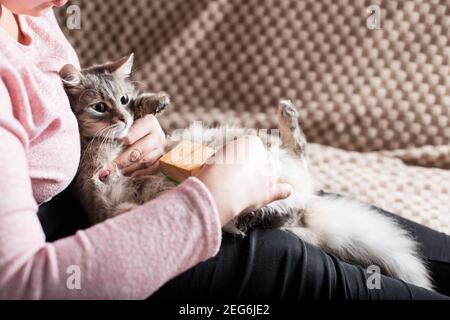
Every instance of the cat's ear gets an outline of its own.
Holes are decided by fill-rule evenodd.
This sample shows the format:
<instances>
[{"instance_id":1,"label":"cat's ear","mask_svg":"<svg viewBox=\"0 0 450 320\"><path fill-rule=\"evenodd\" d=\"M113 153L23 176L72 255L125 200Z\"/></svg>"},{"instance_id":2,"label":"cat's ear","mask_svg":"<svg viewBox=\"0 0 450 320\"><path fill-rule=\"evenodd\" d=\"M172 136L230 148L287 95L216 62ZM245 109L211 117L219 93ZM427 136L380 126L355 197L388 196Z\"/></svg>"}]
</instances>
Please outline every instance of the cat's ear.
<instances>
[{"instance_id":1,"label":"cat's ear","mask_svg":"<svg viewBox=\"0 0 450 320\"><path fill-rule=\"evenodd\" d=\"M67 65L63 66L59 72L59 74L63 82L65 88L76 87L80 85L83 77L81 73L76 67L71 64L65 64Z\"/></svg>"},{"instance_id":2,"label":"cat's ear","mask_svg":"<svg viewBox=\"0 0 450 320\"><path fill-rule=\"evenodd\" d=\"M132 53L128 56L126 56L110 64L109 67L110 71L115 75L122 78L126 78L130 76L132 70L134 59L134 54Z\"/></svg>"},{"instance_id":3,"label":"cat's ear","mask_svg":"<svg viewBox=\"0 0 450 320\"><path fill-rule=\"evenodd\" d=\"M69 97L76 95L83 89L83 76L81 72L74 66L70 64L66 64L59 72L60 77L61 77L64 88Z\"/></svg>"}]
</instances>

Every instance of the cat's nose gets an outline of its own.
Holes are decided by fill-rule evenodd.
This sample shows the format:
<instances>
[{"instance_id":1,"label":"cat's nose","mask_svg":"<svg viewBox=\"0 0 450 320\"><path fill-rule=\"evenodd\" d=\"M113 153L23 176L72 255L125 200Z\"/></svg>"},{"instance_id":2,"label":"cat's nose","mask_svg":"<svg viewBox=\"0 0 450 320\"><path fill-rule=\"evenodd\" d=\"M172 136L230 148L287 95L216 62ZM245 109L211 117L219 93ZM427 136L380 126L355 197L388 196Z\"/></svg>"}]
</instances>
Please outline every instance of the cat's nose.
<instances>
[{"instance_id":1,"label":"cat's nose","mask_svg":"<svg viewBox=\"0 0 450 320\"><path fill-rule=\"evenodd\" d=\"M118 115L117 117L118 121L120 121L126 123L126 120L124 115Z\"/></svg>"}]
</instances>

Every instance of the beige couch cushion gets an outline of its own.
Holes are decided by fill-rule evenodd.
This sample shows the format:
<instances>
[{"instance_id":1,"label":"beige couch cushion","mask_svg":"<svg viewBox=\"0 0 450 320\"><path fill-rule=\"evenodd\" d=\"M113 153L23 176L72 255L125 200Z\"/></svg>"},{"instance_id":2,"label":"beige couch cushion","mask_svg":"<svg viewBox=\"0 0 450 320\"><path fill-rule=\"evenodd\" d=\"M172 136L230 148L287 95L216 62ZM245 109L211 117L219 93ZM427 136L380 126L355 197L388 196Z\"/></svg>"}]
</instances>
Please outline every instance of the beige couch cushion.
<instances>
[{"instance_id":1,"label":"beige couch cushion","mask_svg":"<svg viewBox=\"0 0 450 320\"><path fill-rule=\"evenodd\" d=\"M167 130L184 126L192 120L202 120L211 124L231 122L246 126L267 128L275 126L275 106L280 98L291 98L299 107L304 129L309 140L317 144L311 147L312 164L325 190L345 193L450 234L450 107L450 42L450 9L441 1L374 1L352 0L331 1L297 0L167 0L101 1L79 1L82 13L81 30L63 29L76 48L83 65L102 62L134 52L137 56L135 78L148 90L170 92L173 103L170 110L161 120ZM381 30L370 30L367 26L368 4L378 4L381 10ZM58 11L58 17L64 27L67 14L64 9Z\"/></svg>"}]
</instances>

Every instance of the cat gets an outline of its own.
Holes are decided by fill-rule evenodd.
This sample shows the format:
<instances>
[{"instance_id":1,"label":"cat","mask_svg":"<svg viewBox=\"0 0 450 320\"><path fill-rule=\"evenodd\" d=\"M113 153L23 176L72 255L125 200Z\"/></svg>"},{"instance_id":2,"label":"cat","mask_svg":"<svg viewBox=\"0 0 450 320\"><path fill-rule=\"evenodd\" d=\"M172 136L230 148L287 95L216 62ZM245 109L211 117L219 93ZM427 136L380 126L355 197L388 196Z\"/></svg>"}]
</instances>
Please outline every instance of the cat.
<instances>
[{"instance_id":1,"label":"cat","mask_svg":"<svg viewBox=\"0 0 450 320\"><path fill-rule=\"evenodd\" d=\"M433 290L431 277L418 251L418 245L408 232L389 217L363 203L341 196L320 196L308 166L307 142L299 123L297 110L289 100L282 100L277 108L279 136L262 131L226 126L210 128L195 124L186 129L176 130L168 137L166 151L174 147L179 141L188 140L204 144L217 150L227 141L244 135L255 134L260 137L269 151L281 160L283 167L280 181L289 183L294 191L287 199L276 201L252 213L240 215L225 226L223 231L244 235L248 228L255 226L287 230L304 240L345 261L367 267L377 265L384 274L427 289ZM126 212L156 197L160 194L175 187L175 183L160 172L143 177L129 177L116 170L105 178L100 175L101 170L124 150L121 140L135 120L148 114L160 115L170 102L166 93L140 93L129 79L133 63L133 54L116 61L79 70L70 64L61 68L60 75L73 111L79 123L82 153L79 168L72 187L93 224Z\"/></svg>"}]
</instances>

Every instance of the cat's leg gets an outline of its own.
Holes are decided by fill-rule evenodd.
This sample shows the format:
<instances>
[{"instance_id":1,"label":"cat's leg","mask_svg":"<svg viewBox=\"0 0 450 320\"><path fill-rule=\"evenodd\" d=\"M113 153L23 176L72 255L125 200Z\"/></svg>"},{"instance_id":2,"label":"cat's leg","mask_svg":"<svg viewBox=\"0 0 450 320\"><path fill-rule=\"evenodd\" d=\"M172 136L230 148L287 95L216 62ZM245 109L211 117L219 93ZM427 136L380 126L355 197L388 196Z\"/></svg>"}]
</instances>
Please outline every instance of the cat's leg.
<instances>
[{"instance_id":1,"label":"cat's leg","mask_svg":"<svg viewBox=\"0 0 450 320\"><path fill-rule=\"evenodd\" d=\"M291 101L287 100L281 100L278 109L278 125L280 132L281 137L282 145L285 149L289 150L300 158L305 161L307 160L307 143L306 138L300 126L298 118L298 113L295 107Z\"/></svg>"},{"instance_id":2,"label":"cat's leg","mask_svg":"<svg viewBox=\"0 0 450 320\"><path fill-rule=\"evenodd\" d=\"M304 240L320 246L326 251L334 254L342 259L364 266L377 265L387 274L413 284L427 288L432 287L427 269L416 252L416 244L403 229L399 227L392 221L372 210L368 206L352 200L341 198L317 197L313 195L306 202L305 213L302 217L302 226L287 229ZM278 111L278 121L283 148L289 151L297 157L302 160L304 170L300 170L289 158L284 159L285 170L290 170L298 179L291 179L292 174L286 174L285 179L294 186L294 190L300 199L304 198L309 188L303 188L309 176L307 161L306 139L298 122L298 116L295 106L289 101L281 101ZM302 181L299 185L296 180Z\"/></svg>"},{"instance_id":3,"label":"cat's leg","mask_svg":"<svg viewBox=\"0 0 450 320\"><path fill-rule=\"evenodd\" d=\"M233 234L239 234L244 236L248 229L255 227L266 228L264 229L282 228L289 226L298 226L298 217L301 215L295 206L285 201L276 201L267 206L250 213L240 215L232 220L226 225L224 226L223 230Z\"/></svg>"},{"instance_id":4,"label":"cat's leg","mask_svg":"<svg viewBox=\"0 0 450 320\"><path fill-rule=\"evenodd\" d=\"M279 180L291 185L293 192L289 198L278 201L276 201L268 205L269 209L275 209L281 217L287 222L282 226L286 227L288 222L293 226L301 226L301 218L305 210L309 198L313 196L316 190L314 180L308 168L307 153L307 142L298 120L298 114L296 108L290 101L282 100L278 107L278 126L280 133L281 147L274 145L270 147L270 151L279 159L282 165L282 171ZM290 218L296 219L297 224L292 224Z\"/></svg>"},{"instance_id":5,"label":"cat's leg","mask_svg":"<svg viewBox=\"0 0 450 320\"><path fill-rule=\"evenodd\" d=\"M94 202L91 209L89 208L90 214L89 212L90 219L94 224L116 216L122 213L129 211L137 206L137 202L133 198L136 189L131 184L132 180L128 177L124 176L118 169L106 176L103 180L97 170L88 181L90 191Z\"/></svg>"},{"instance_id":6,"label":"cat's leg","mask_svg":"<svg viewBox=\"0 0 450 320\"><path fill-rule=\"evenodd\" d=\"M163 92L158 93L144 93L139 95L133 102L132 109L134 116L135 120L140 118L148 114L152 114L156 115L161 113L170 103L170 99L168 95Z\"/></svg>"},{"instance_id":7,"label":"cat's leg","mask_svg":"<svg viewBox=\"0 0 450 320\"><path fill-rule=\"evenodd\" d=\"M309 169L308 160L307 141L299 123L298 114L295 106L289 100L281 100L278 109L278 127L280 131L281 148L278 152L279 159L282 161L283 169L281 179L290 184L293 188L294 192L305 201L316 192L316 187L312 176Z\"/></svg>"},{"instance_id":8,"label":"cat's leg","mask_svg":"<svg viewBox=\"0 0 450 320\"><path fill-rule=\"evenodd\" d=\"M275 158L279 159L282 165L282 172L279 178L279 182L284 182L290 184L293 190L292 194L286 199L275 201L249 215L241 216L233 220L227 228L227 231L244 232L248 228L256 225L268 228L272 228L301 227L301 218L305 209L307 200L314 192L314 184L307 167L306 150L306 140L298 122L298 115L294 105L288 101L281 101L278 110L278 124L281 136L276 138L264 136L260 136L263 140L267 139L266 146Z\"/></svg>"}]
</instances>

